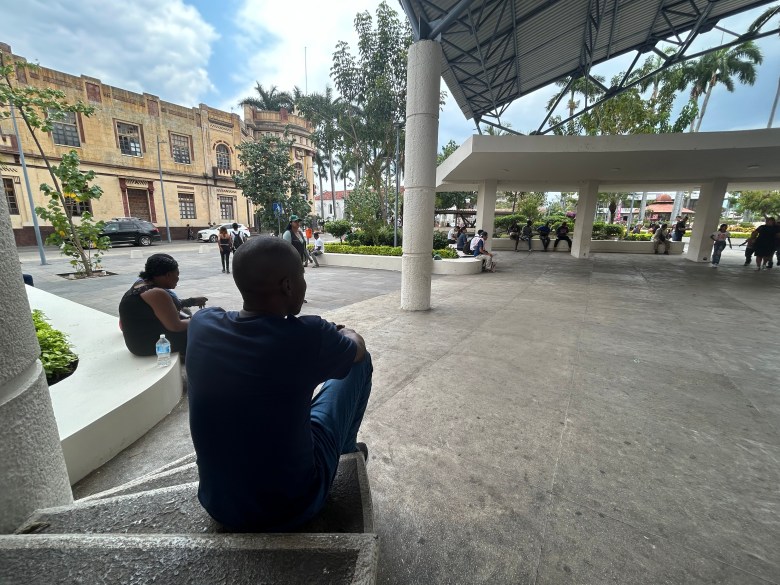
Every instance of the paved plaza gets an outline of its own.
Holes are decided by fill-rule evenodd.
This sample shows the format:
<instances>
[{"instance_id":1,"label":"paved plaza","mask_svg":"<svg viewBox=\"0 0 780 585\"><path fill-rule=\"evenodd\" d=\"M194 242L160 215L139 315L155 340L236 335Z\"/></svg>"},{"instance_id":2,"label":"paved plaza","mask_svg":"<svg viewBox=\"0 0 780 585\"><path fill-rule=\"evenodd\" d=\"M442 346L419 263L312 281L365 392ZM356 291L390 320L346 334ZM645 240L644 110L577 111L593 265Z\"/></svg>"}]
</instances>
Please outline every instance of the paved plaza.
<instances>
[{"instance_id":1,"label":"paved plaza","mask_svg":"<svg viewBox=\"0 0 780 585\"><path fill-rule=\"evenodd\" d=\"M756 272L736 249L725 253L719 270L675 256L605 254L578 261L566 253L499 253L499 273L433 278L431 311L400 312L400 273L329 267L306 270L308 303L303 310L351 326L364 336L375 363L374 387L361 434L371 453L368 466L381 545L379 583L592 584L753 584L780 583L780 324L780 269ZM191 451L186 401L145 437L74 487L76 498L117 485ZM111 250L103 265L117 276L70 283L54 275L69 268L51 249L51 266L40 266L35 248L20 250L24 271L33 274L39 288L115 315L120 298L145 261L130 258L131 247ZM169 250L181 264L180 294L209 296L209 304L237 310L241 300L230 276L221 274L216 246L199 255L200 244L181 242L142 250L144 254Z\"/></svg>"}]
</instances>

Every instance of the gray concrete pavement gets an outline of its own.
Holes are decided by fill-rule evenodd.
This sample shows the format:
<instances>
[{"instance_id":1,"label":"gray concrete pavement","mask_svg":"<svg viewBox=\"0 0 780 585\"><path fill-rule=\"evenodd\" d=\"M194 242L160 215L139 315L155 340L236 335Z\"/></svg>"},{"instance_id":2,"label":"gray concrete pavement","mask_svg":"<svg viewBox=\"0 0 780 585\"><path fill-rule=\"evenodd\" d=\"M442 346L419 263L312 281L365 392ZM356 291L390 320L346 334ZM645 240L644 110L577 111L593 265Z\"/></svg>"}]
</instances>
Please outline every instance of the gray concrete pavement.
<instances>
[{"instance_id":1,"label":"gray concrete pavement","mask_svg":"<svg viewBox=\"0 0 780 585\"><path fill-rule=\"evenodd\" d=\"M401 313L399 273L328 268L307 270L309 304L303 309L354 327L364 335L375 362L374 388L360 438L372 449L369 465L380 544L380 583L400 583L644 583L780 583L780 407L777 305L780 272L743 267L741 251L726 251L719 269L668 256L599 255L579 261L564 253L500 253L498 273L434 279L431 312ZM166 421L75 488L77 497L121 483L191 450L185 402ZM41 288L112 312L141 262L114 251L104 264L121 275L84 283L58 282L51 267L38 267L35 250L25 264ZM220 273L218 258L175 247L182 269L181 294L203 294L230 309L239 306L232 280Z\"/></svg>"}]
</instances>

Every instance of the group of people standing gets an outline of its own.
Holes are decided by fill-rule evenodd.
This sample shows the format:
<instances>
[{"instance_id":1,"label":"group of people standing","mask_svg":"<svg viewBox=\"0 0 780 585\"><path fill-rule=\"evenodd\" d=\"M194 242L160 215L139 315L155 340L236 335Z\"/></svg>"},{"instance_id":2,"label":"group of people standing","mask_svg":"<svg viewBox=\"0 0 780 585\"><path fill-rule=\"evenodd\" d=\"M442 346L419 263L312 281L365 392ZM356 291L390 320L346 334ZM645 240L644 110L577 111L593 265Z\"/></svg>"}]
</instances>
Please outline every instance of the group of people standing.
<instances>
[{"instance_id":1,"label":"group of people standing","mask_svg":"<svg viewBox=\"0 0 780 585\"><path fill-rule=\"evenodd\" d=\"M324 252L324 244L320 237L319 232L312 232L311 228L306 228L305 236L300 226L300 218L296 215L292 215L282 238L293 246L299 254L304 266L308 266L309 261L313 263L315 268L320 266L317 257ZM225 227L220 227L217 239L217 244L220 254L223 273L230 273L230 256L247 240L237 223L233 223L230 230ZM314 249L309 252L307 243L313 237L314 243Z\"/></svg>"}]
</instances>

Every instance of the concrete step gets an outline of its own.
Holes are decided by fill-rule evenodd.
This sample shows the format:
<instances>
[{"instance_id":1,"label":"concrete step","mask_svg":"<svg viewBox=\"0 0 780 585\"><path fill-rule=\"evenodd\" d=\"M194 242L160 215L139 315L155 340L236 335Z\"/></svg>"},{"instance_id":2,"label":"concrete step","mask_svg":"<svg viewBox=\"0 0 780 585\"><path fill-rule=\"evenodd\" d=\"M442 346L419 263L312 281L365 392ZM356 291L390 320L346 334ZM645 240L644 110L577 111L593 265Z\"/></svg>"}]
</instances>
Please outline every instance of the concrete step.
<instances>
[{"instance_id":1,"label":"concrete step","mask_svg":"<svg viewBox=\"0 0 780 585\"><path fill-rule=\"evenodd\" d=\"M148 533L162 534L213 533L223 532L222 527L210 518L197 499L197 481L171 486L144 489L168 478L166 472L172 475L190 473L180 467L154 474L132 486L125 484L125 488L136 492L80 501L68 506L38 510L17 530L16 534L115 533L141 534ZM362 454L355 453L342 456L330 495L321 513L297 532L303 533L359 533L374 532L373 511L367 474Z\"/></svg>"},{"instance_id":2,"label":"concrete step","mask_svg":"<svg viewBox=\"0 0 780 585\"><path fill-rule=\"evenodd\" d=\"M49 585L53 583L164 583L168 585L199 583L229 583L233 585L330 583L334 584L369 585L376 582L378 551L377 537L371 534L330 535L300 534L270 535L126 535L92 534L88 535L48 535L0 536L0 582L4 585Z\"/></svg>"},{"instance_id":3,"label":"concrete step","mask_svg":"<svg viewBox=\"0 0 780 585\"><path fill-rule=\"evenodd\" d=\"M198 472L196 463L192 462L184 465L146 475L116 487L81 498L76 502L81 503L103 499L116 496L123 495L189 483L198 481Z\"/></svg>"}]
</instances>

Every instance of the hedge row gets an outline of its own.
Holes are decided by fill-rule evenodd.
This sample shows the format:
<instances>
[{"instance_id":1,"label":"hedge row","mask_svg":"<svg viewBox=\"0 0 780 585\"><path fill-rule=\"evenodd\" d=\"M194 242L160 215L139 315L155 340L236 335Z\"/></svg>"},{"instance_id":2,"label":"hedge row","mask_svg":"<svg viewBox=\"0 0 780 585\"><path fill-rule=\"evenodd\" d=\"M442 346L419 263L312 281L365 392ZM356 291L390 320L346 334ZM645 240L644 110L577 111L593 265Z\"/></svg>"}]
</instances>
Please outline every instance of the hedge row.
<instances>
[{"instance_id":1,"label":"hedge row","mask_svg":"<svg viewBox=\"0 0 780 585\"><path fill-rule=\"evenodd\" d=\"M368 246L344 244L331 244L329 243L324 245L326 253L354 254L365 255L394 256L402 256L402 247L384 246ZM432 250L432 255L437 255L443 258L453 259L458 257L457 253L451 248Z\"/></svg>"}]
</instances>

